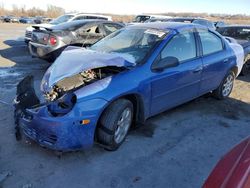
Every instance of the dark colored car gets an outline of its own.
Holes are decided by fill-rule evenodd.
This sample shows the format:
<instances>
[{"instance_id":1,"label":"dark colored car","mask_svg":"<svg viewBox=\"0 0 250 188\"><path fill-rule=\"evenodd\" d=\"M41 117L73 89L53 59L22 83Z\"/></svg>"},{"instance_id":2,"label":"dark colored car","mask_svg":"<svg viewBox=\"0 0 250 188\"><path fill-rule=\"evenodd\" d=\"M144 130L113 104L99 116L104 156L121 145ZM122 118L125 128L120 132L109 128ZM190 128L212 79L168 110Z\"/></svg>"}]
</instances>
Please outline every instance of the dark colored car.
<instances>
[{"instance_id":1,"label":"dark colored car","mask_svg":"<svg viewBox=\"0 0 250 188\"><path fill-rule=\"evenodd\" d=\"M225 22L221 21L218 21L214 22L214 25L216 28L217 29L221 27L225 27L226 26Z\"/></svg>"},{"instance_id":2,"label":"dark colored car","mask_svg":"<svg viewBox=\"0 0 250 188\"><path fill-rule=\"evenodd\" d=\"M4 22L11 23L18 23L19 21L20 20L16 17L12 16L7 16L4 18Z\"/></svg>"},{"instance_id":3,"label":"dark colored car","mask_svg":"<svg viewBox=\"0 0 250 188\"><path fill-rule=\"evenodd\" d=\"M90 20L86 20L74 21L70 22L61 24L47 28L36 26L32 26L36 29L32 33L32 39L29 44L29 49L32 56L37 57L50 61L54 61L61 53L66 47L70 45L77 46L89 46L102 38L119 29L125 25L119 23L103 20L92 20L88 19Z\"/></svg>"},{"instance_id":4,"label":"dark colored car","mask_svg":"<svg viewBox=\"0 0 250 188\"><path fill-rule=\"evenodd\" d=\"M149 19L145 21L145 23L156 22L166 22L170 20L169 18L151 18L153 19Z\"/></svg>"},{"instance_id":5,"label":"dark colored car","mask_svg":"<svg viewBox=\"0 0 250 188\"><path fill-rule=\"evenodd\" d=\"M17 88L16 109L16 117L22 117L15 122L19 122L24 134L41 145L52 149L65 151L88 148L96 141L111 150L117 149L124 141L132 125L142 125L148 118L210 92L219 99L226 99L232 91L235 77L237 73L237 59L234 51L226 40L216 32L200 25L178 23L163 22L159 23L136 24L125 27L100 40L88 48L74 47L67 47L45 73L41 83L41 88L45 102L39 103L32 87L32 78L27 78L20 83Z\"/></svg>"},{"instance_id":6,"label":"dark colored car","mask_svg":"<svg viewBox=\"0 0 250 188\"><path fill-rule=\"evenodd\" d=\"M250 71L250 27L249 25L241 26L237 25L233 25L231 26L221 27L216 30L220 33L220 34L224 36L233 38L243 47L245 56L244 64L242 69L241 74L244 75L248 74Z\"/></svg>"},{"instance_id":7,"label":"dark colored car","mask_svg":"<svg viewBox=\"0 0 250 188\"><path fill-rule=\"evenodd\" d=\"M34 18L26 17L21 17L19 20L20 23L27 24L34 24L35 22L34 23Z\"/></svg>"},{"instance_id":8,"label":"dark colored car","mask_svg":"<svg viewBox=\"0 0 250 188\"><path fill-rule=\"evenodd\" d=\"M209 21L205 19L199 18L192 18L185 17L181 18L173 18L168 21L177 22L192 23L202 25L207 27L212 30L215 30L216 29L213 22Z\"/></svg>"},{"instance_id":9,"label":"dark colored car","mask_svg":"<svg viewBox=\"0 0 250 188\"><path fill-rule=\"evenodd\" d=\"M250 186L250 137L249 137L236 146L220 160L211 173L206 181L203 186L203 188L249 188Z\"/></svg>"}]
</instances>

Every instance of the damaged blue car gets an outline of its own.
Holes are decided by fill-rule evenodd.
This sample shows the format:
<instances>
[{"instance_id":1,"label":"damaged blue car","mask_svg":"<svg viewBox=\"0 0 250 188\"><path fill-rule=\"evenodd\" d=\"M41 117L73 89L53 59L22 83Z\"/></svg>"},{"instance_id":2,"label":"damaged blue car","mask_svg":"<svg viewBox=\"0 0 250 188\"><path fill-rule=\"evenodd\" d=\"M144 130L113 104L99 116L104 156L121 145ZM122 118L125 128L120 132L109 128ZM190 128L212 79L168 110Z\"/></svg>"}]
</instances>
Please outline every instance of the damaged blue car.
<instances>
[{"instance_id":1,"label":"damaged blue car","mask_svg":"<svg viewBox=\"0 0 250 188\"><path fill-rule=\"evenodd\" d=\"M44 101L37 97L33 88L32 77L27 77L17 86L16 109L16 117L18 128L28 137L36 141L42 146L55 150L67 151L90 148L94 143L98 143L110 150L116 150L124 141L131 127L135 125L143 124L148 118L210 92L219 99L223 99L229 96L233 88L234 79L238 73L236 64L237 58L232 48L221 35L202 26L193 24L177 23L148 23L132 25L117 31L88 48L68 47L49 68L42 79L41 86Z\"/></svg>"}]
</instances>

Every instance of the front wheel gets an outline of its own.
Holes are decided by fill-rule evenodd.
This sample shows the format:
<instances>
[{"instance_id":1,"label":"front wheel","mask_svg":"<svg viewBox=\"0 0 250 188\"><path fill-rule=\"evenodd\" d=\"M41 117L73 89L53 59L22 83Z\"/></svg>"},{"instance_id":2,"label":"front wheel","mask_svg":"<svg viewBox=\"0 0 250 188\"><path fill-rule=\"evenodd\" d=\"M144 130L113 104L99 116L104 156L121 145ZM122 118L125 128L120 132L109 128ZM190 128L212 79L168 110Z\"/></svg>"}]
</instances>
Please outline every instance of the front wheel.
<instances>
[{"instance_id":1,"label":"front wheel","mask_svg":"<svg viewBox=\"0 0 250 188\"><path fill-rule=\"evenodd\" d=\"M116 150L122 144L126 137L133 120L133 105L129 100L125 99L119 99L111 104L104 112L100 120L100 124L97 130L97 138L100 143L105 145L107 149L112 150Z\"/></svg>"},{"instance_id":2,"label":"front wheel","mask_svg":"<svg viewBox=\"0 0 250 188\"><path fill-rule=\"evenodd\" d=\"M225 77L218 88L215 90L213 92L214 97L216 97L218 99L224 99L230 95L232 91L234 83L235 77L235 75L233 71L230 71Z\"/></svg>"}]
</instances>

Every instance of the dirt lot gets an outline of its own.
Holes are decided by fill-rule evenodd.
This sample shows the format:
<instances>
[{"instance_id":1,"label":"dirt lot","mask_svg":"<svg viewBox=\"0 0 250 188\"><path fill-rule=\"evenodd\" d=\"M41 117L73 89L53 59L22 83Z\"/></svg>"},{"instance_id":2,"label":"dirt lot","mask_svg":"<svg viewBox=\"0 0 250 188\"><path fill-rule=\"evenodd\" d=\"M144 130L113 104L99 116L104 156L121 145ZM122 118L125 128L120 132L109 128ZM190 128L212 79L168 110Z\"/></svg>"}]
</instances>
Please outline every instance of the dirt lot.
<instances>
[{"instance_id":1,"label":"dirt lot","mask_svg":"<svg viewBox=\"0 0 250 188\"><path fill-rule=\"evenodd\" d=\"M13 109L11 105L3 104L3 102L11 103L15 95L15 85L26 75L32 73L35 77L37 87L42 76L50 64L30 57L25 44L20 37L24 35L26 25L16 24L0 24L0 129L0 187L8 188L31 187L37 188L88 187L146 187L197 188L201 186L218 160L234 145L250 134L250 74L246 77L239 77L236 81L234 90L229 99L220 102L210 97L202 97L179 107L156 116L147 121L146 125L131 132L126 141L117 152L108 152L97 146L89 150L64 154L60 159L53 152L42 148L36 144L23 141L17 142L14 136L14 130ZM10 173L7 178L1 183L4 173Z\"/></svg>"}]
</instances>

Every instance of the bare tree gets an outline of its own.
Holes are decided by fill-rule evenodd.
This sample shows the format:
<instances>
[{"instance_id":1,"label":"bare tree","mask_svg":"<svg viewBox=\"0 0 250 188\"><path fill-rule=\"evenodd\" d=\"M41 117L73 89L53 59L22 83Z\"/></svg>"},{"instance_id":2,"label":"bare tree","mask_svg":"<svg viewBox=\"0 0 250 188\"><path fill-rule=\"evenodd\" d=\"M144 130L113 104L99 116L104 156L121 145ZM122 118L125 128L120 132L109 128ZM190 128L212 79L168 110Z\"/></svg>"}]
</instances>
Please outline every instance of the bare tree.
<instances>
[{"instance_id":1,"label":"bare tree","mask_svg":"<svg viewBox=\"0 0 250 188\"><path fill-rule=\"evenodd\" d=\"M63 8L52 5L48 5L47 8L47 10L46 15L51 18L54 18L59 16L65 13L65 10Z\"/></svg>"}]
</instances>

